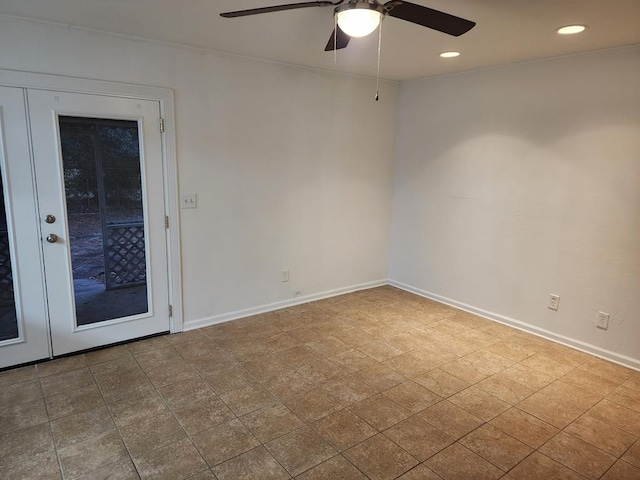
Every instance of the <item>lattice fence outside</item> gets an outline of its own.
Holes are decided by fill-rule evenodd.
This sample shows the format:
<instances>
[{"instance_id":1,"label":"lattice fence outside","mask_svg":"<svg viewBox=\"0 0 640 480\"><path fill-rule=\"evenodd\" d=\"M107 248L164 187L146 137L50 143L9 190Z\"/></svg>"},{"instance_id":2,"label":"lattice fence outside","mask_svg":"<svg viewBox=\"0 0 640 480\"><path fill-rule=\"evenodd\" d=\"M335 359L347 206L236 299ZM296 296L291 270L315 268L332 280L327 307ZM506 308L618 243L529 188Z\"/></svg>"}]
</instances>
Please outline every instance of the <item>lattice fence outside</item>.
<instances>
[{"instance_id":1,"label":"lattice fence outside","mask_svg":"<svg viewBox=\"0 0 640 480\"><path fill-rule=\"evenodd\" d=\"M9 236L7 230L0 230L0 305L12 305L14 302L14 289L10 256Z\"/></svg>"},{"instance_id":2,"label":"lattice fence outside","mask_svg":"<svg viewBox=\"0 0 640 480\"><path fill-rule=\"evenodd\" d=\"M146 283L146 266L144 224L140 223L107 224L107 244L105 250L105 280L107 289L125 288Z\"/></svg>"}]
</instances>

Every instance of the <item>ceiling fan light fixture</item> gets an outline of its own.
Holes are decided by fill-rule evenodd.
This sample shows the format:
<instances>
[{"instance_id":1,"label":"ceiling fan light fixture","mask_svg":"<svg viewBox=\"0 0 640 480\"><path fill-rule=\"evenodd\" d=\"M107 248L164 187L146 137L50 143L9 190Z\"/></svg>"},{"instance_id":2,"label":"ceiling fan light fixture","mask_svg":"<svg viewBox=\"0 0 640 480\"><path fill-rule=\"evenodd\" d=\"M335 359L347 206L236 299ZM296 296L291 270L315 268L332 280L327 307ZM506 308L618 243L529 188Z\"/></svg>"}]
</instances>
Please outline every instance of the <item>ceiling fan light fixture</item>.
<instances>
[{"instance_id":1,"label":"ceiling fan light fixture","mask_svg":"<svg viewBox=\"0 0 640 480\"><path fill-rule=\"evenodd\" d=\"M368 3L349 3L336 8L337 23L342 31L351 37L364 37L370 34L377 29L382 20L384 13L384 8L380 5L372 4Z\"/></svg>"},{"instance_id":2,"label":"ceiling fan light fixture","mask_svg":"<svg viewBox=\"0 0 640 480\"><path fill-rule=\"evenodd\" d=\"M586 28L586 26L585 25L581 25L575 24L577 25L569 25L561 27L557 29L557 33L563 35L568 35L575 34L583 32Z\"/></svg>"},{"instance_id":3,"label":"ceiling fan light fixture","mask_svg":"<svg viewBox=\"0 0 640 480\"><path fill-rule=\"evenodd\" d=\"M460 56L460 52L454 51L447 51L440 53L440 57L445 58L452 58Z\"/></svg>"}]
</instances>

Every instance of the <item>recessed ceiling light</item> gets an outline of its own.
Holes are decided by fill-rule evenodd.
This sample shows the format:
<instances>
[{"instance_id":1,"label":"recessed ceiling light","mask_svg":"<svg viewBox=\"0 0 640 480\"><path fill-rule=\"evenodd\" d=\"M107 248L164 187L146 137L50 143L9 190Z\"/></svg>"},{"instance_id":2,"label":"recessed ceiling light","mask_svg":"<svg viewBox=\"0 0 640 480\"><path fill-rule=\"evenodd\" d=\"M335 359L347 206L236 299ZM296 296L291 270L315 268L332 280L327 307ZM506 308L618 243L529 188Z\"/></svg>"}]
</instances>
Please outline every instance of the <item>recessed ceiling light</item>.
<instances>
[{"instance_id":1,"label":"recessed ceiling light","mask_svg":"<svg viewBox=\"0 0 640 480\"><path fill-rule=\"evenodd\" d=\"M444 52L440 53L440 57L445 58L449 58L458 57L460 54L460 52L454 51L446 51L448 52Z\"/></svg>"},{"instance_id":2,"label":"recessed ceiling light","mask_svg":"<svg viewBox=\"0 0 640 480\"><path fill-rule=\"evenodd\" d=\"M568 25L557 29L557 33L564 35L576 34L579 33L583 32L586 28L586 26L582 25Z\"/></svg>"}]
</instances>

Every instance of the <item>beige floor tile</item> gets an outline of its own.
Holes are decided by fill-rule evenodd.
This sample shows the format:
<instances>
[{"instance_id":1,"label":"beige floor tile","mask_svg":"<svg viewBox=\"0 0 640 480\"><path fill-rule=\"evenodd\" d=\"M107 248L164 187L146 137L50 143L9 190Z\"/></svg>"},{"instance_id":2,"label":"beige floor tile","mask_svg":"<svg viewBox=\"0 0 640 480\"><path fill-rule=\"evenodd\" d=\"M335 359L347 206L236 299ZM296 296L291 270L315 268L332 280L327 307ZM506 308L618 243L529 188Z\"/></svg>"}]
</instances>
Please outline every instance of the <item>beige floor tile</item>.
<instances>
[{"instance_id":1,"label":"beige floor tile","mask_svg":"<svg viewBox=\"0 0 640 480\"><path fill-rule=\"evenodd\" d=\"M158 393L151 391L142 394L133 396L108 405L109 410L116 424L121 427L130 423L139 422L143 420L169 411L165 403Z\"/></svg>"},{"instance_id":2,"label":"beige floor tile","mask_svg":"<svg viewBox=\"0 0 640 480\"><path fill-rule=\"evenodd\" d=\"M430 328L439 332L449 335L456 335L462 333L469 328L457 322L452 321L448 319L437 321L430 324L429 325Z\"/></svg>"},{"instance_id":3,"label":"beige floor tile","mask_svg":"<svg viewBox=\"0 0 640 480\"><path fill-rule=\"evenodd\" d=\"M354 347L368 343L377 339L375 336L359 328L353 328L353 329L344 331L334 334L335 337L348 344Z\"/></svg>"},{"instance_id":4,"label":"beige floor tile","mask_svg":"<svg viewBox=\"0 0 640 480\"><path fill-rule=\"evenodd\" d=\"M184 360L175 348L168 345L164 347L135 354L134 357L139 366L145 371L160 367L169 367L176 362L183 362Z\"/></svg>"},{"instance_id":5,"label":"beige floor tile","mask_svg":"<svg viewBox=\"0 0 640 480\"><path fill-rule=\"evenodd\" d=\"M405 451L387 438L380 434L372 437L344 452L345 457L351 462L360 470L373 480L389 480L394 479L416 466L419 462Z\"/></svg>"},{"instance_id":6,"label":"beige floor tile","mask_svg":"<svg viewBox=\"0 0 640 480\"><path fill-rule=\"evenodd\" d=\"M130 459L125 461L103 467L93 471L89 474L80 478L79 480L139 480L140 478L134 465Z\"/></svg>"},{"instance_id":7,"label":"beige floor tile","mask_svg":"<svg viewBox=\"0 0 640 480\"><path fill-rule=\"evenodd\" d=\"M566 467L552 459L538 452L533 453L509 472L509 475L516 480L584 480L584 477Z\"/></svg>"},{"instance_id":8,"label":"beige floor tile","mask_svg":"<svg viewBox=\"0 0 640 480\"><path fill-rule=\"evenodd\" d=\"M90 474L94 471L113 464L125 462L129 457L125 447L117 431L111 430L89 439L58 450L58 456L65 480L74 480Z\"/></svg>"},{"instance_id":9,"label":"beige floor tile","mask_svg":"<svg viewBox=\"0 0 640 480\"><path fill-rule=\"evenodd\" d=\"M195 381L200 379L199 375L196 372L186 361L176 361L167 365L159 366L154 368L146 369L145 372L148 378L155 387L158 388L180 382L187 381Z\"/></svg>"},{"instance_id":10,"label":"beige floor tile","mask_svg":"<svg viewBox=\"0 0 640 480\"><path fill-rule=\"evenodd\" d=\"M83 355L72 356L40 363L36 366L39 378L66 372L88 366Z\"/></svg>"},{"instance_id":11,"label":"beige floor tile","mask_svg":"<svg viewBox=\"0 0 640 480\"><path fill-rule=\"evenodd\" d=\"M33 365L4 371L0 373L0 387L4 387L15 384L38 379L38 372L35 365Z\"/></svg>"},{"instance_id":12,"label":"beige floor tile","mask_svg":"<svg viewBox=\"0 0 640 480\"><path fill-rule=\"evenodd\" d=\"M329 479L334 480L367 480L367 477L363 474L352 464L341 455L338 455L328 460L298 476L296 480L325 480Z\"/></svg>"},{"instance_id":13,"label":"beige floor tile","mask_svg":"<svg viewBox=\"0 0 640 480\"><path fill-rule=\"evenodd\" d=\"M42 387L43 395L48 396L53 395L88 386L95 385L92 374L87 367L86 367L67 372L53 375L43 378L40 382Z\"/></svg>"},{"instance_id":14,"label":"beige floor tile","mask_svg":"<svg viewBox=\"0 0 640 480\"><path fill-rule=\"evenodd\" d=\"M354 348L350 348L350 349L329 357L328 359L337 365L341 371L348 375L367 368L379 365L377 362L367 355Z\"/></svg>"},{"instance_id":15,"label":"beige floor tile","mask_svg":"<svg viewBox=\"0 0 640 480\"><path fill-rule=\"evenodd\" d=\"M621 456L637 439L637 437L623 431L586 414L579 418L567 427L564 431L608 453L617 457Z\"/></svg>"},{"instance_id":16,"label":"beige floor tile","mask_svg":"<svg viewBox=\"0 0 640 480\"><path fill-rule=\"evenodd\" d=\"M250 385L221 394L220 397L225 403L236 415L241 416L259 409L279 403L279 400L268 391L256 385Z\"/></svg>"},{"instance_id":17,"label":"beige floor tile","mask_svg":"<svg viewBox=\"0 0 640 480\"><path fill-rule=\"evenodd\" d=\"M639 468L640 468L640 439L627 451L623 457L624 460L630 463Z\"/></svg>"},{"instance_id":18,"label":"beige floor tile","mask_svg":"<svg viewBox=\"0 0 640 480\"><path fill-rule=\"evenodd\" d=\"M447 373L454 376L471 385L481 381L487 378L493 374L492 370L487 369L464 358L460 358L449 363L442 365L440 368Z\"/></svg>"},{"instance_id":19,"label":"beige floor tile","mask_svg":"<svg viewBox=\"0 0 640 480\"><path fill-rule=\"evenodd\" d=\"M254 480L280 480L292 478L286 471L262 445L235 458L229 460L213 468L213 470L219 480L235 480L239 479Z\"/></svg>"},{"instance_id":20,"label":"beige floor tile","mask_svg":"<svg viewBox=\"0 0 640 480\"><path fill-rule=\"evenodd\" d=\"M99 407L52 421L51 428L56 446L56 448L60 449L76 443L81 442L108 431L115 430L116 427L106 406Z\"/></svg>"},{"instance_id":21,"label":"beige floor tile","mask_svg":"<svg viewBox=\"0 0 640 480\"><path fill-rule=\"evenodd\" d=\"M134 459L134 462L142 480L153 479L186 479L200 472L207 470L208 466L191 441L187 438L149 451Z\"/></svg>"},{"instance_id":22,"label":"beige floor tile","mask_svg":"<svg viewBox=\"0 0 640 480\"><path fill-rule=\"evenodd\" d=\"M525 367L533 369L543 373L556 379L570 372L574 367L563 363L559 363L549 356L543 353L539 353L522 360L519 364Z\"/></svg>"},{"instance_id":23,"label":"beige floor tile","mask_svg":"<svg viewBox=\"0 0 640 480\"><path fill-rule=\"evenodd\" d=\"M589 444L564 432L561 432L539 449L540 452L588 478L597 479L605 473L613 464L616 460L616 458Z\"/></svg>"},{"instance_id":24,"label":"beige floor tile","mask_svg":"<svg viewBox=\"0 0 640 480\"><path fill-rule=\"evenodd\" d=\"M633 410L640 413L640 391L622 386L621 386L616 389L607 396L608 400Z\"/></svg>"},{"instance_id":25,"label":"beige floor tile","mask_svg":"<svg viewBox=\"0 0 640 480\"><path fill-rule=\"evenodd\" d=\"M615 381L604 378L579 368L576 368L560 378L562 381L578 385L585 389L605 395L611 392L620 385Z\"/></svg>"},{"instance_id":26,"label":"beige floor tile","mask_svg":"<svg viewBox=\"0 0 640 480\"><path fill-rule=\"evenodd\" d=\"M52 420L94 408L105 404L97 385L93 384L87 386L47 397L45 399L46 406L49 417Z\"/></svg>"},{"instance_id":27,"label":"beige floor tile","mask_svg":"<svg viewBox=\"0 0 640 480\"><path fill-rule=\"evenodd\" d=\"M419 461L423 461L434 455L454 442L454 438L439 430L425 421L416 416L413 416L386 430L383 434L410 454Z\"/></svg>"},{"instance_id":28,"label":"beige floor tile","mask_svg":"<svg viewBox=\"0 0 640 480\"><path fill-rule=\"evenodd\" d=\"M306 344L306 346L310 348L322 356L329 357L351 349L350 345L332 336L327 336Z\"/></svg>"},{"instance_id":29,"label":"beige floor tile","mask_svg":"<svg viewBox=\"0 0 640 480\"><path fill-rule=\"evenodd\" d=\"M14 403L8 406L0 407L0 432L6 433L30 427L44 423L49 421L44 399L39 399L22 403Z\"/></svg>"},{"instance_id":30,"label":"beige floor tile","mask_svg":"<svg viewBox=\"0 0 640 480\"><path fill-rule=\"evenodd\" d=\"M140 455L159 446L174 442L186 437L186 433L171 413L166 412L144 420L126 425L120 428L120 433L130 454L135 457Z\"/></svg>"},{"instance_id":31,"label":"beige floor tile","mask_svg":"<svg viewBox=\"0 0 640 480\"><path fill-rule=\"evenodd\" d=\"M425 462L426 466L438 474L445 477L448 480L469 480L467 479L481 480L498 479L505 473L458 443L455 443L439 453Z\"/></svg>"},{"instance_id":32,"label":"beige floor tile","mask_svg":"<svg viewBox=\"0 0 640 480\"><path fill-rule=\"evenodd\" d=\"M285 405L297 416L304 421L308 423L315 421L341 409L341 405L336 400L323 390L316 389L308 392L293 395L285 400Z\"/></svg>"},{"instance_id":33,"label":"beige floor tile","mask_svg":"<svg viewBox=\"0 0 640 480\"><path fill-rule=\"evenodd\" d=\"M269 442L265 446L270 452L279 462L292 476L296 476L329 459L338 453L316 433L310 427L303 427Z\"/></svg>"},{"instance_id":34,"label":"beige floor tile","mask_svg":"<svg viewBox=\"0 0 640 480\"><path fill-rule=\"evenodd\" d=\"M517 408L512 408L490 421L491 424L508 434L535 449L540 447L559 432L557 428Z\"/></svg>"},{"instance_id":35,"label":"beige floor tile","mask_svg":"<svg viewBox=\"0 0 640 480\"><path fill-rule=\"evenodd\" d=\"M382 363L386 366L392 369L405 377L412 378L422 375L435 368L435 365L431 365L429 364L419 357L410 353L403 353L403 354L393 357Z\"/></svg>"},{"instance_id":36,"label":"beige floor tile","mask_svg":"<svg viewBox=\"0 0 640 480\"><path fill-rule=\"evenodd\" d=\"M274 405L248 414L240 418L242 422L261 442L265 443L288 433L302 426L303 422L290 411L289 409L282 405Z\"/></svg>"},{"instance_id":37,"label":"beige floor tile","mask_svg":"<svg viewBox=\"0 0 640 480\"><path fill-rule=\"evenodd\" d=\"M153 386L139 366L136 364L119 369L98 373L94 372L94 377L106 402L110 403L144 392L152 390ZM111 362L106 362L90 367L100 367Z\"/></svg>"},{"instance_id":38,"label":"beige floor tile","mask_svg":"<svg viewBox=\"0 0 640 480\"><path fill-rule=\"evenodd\" d=\"M93 365L120 358L130 356L131 353L127 345L119 345L111 347L104 348L90 352L84 353L85 360L88 365Z\"/></svg>"},{"instance_id":39,"label":"beige floor tile","mask_svg":"<svg viewBox=\"0 0 640 480\"><path fill-rule=\"evenodd\" d=\"M383 395L387 397L399 405L407 409L413 413L417 413L434 404L439 402L442 398L421 385L412 381L408 381L383 392Z\"/></svg>"},{"instance_id":40,"label":"beige floor tile","mask_svg":"<svg viewBox=\"0 0 640 480\"><path fill-rule=\"evenodd\" d=\"M587 371L607 380L613 381L619 384L623 383L634 375L634 371L630 369L613 363L596 357L591 357L588 361L578 367L579 369Z\"/></svg>"},{"instance_id":41,"label":"beige floor tile","mask_svg":"<svg viewBox=\"0 0 640 480\"><path fill-rule=\"evenodd\" d=\"M508 378L512 380L537 391L555 380L555 378L537 370L523 366L522 364L516 364L500 372L500 375Z\"/></svg>"},{"instance_id":42,"label":"beige floor tile","mask_svg":"<svg viewBox=\"0 0 640 480\"><path fill-rule=\"evenodd\" d=\"M203 376L204 381L219 395L232 390L257 383L257 379L242 367L238 366L218 371L214 374Z\"/></svg>"},{"instance_id":43,"label":"beige floor tile","mask_svg":"<svg viewBox=\"0 0 640 480\"><path fill-rule=\"evenodd\" d=\"M0 467L23 462L34 456L46 453L54 450L54 443L49 423L43 424L23 429L15 432L0 433Z\"/></svg>"},{"instance_id":44,"label":"beige floor tile","mask_svg":"<svg viewBox=\"0 0 640 480\"><path fill-rule=\"evenodd\" d=\"M431 391L442 397L447 398L456 393L467 388L469 384L450 374L438 368L433 370L413 379L417 383L425 387Z\"/></svg>"},{"instance_id":45,"label":"beige floor tile","mask_svg":"<svg viewBox=\"0 0 640 480\"><path fill-rule=\"evenodd\" d=\"M337 450L341 452L348 449L374 435L377 433L373 427L347 409L345 409L327 416L316 422L311 425L314 430L318 432L321 436Z\"/></svg>"},{"instance_id":46,"label":"beige floor tile","mask_svg":"<svg viewBox=\"0 0 640 480\"><path fill-rule=\"evenodd\" d=\"M23 462L4 467L0 467L0 477L4 480L61 480L62 478L57 457L54 451L50 451L36 456L31 457L27 460Z\"/></svg>"},{"instance_id":47,"label":"beige floor tile","mask_svg":"<svg viewBox=\"0 0 640 480\"><path fill-rule=\"evenodd\" d=\"M198 432L215 426L233 419L234 415L221 399L216 397L208 397L207 399L197 402L187 404L173 409L173 412L180 423L190 436Z\"/></svg>"},{"instance_id":48,"label":"beige floor tile","mask_svg":"<svg viewBox=\"0 0 640 480\"><path fill-rule=\"evenodd\" d=\"M538 393L545 396L553 403L559 402L564 404L573 406L584 411L592 407L602 399L604 395L601 393L597 393L584 389L577 385L559 380L540 389Z\"/></svg>"},{"instance_id":49,"label":"beige floor tile","mask_svg":"<svg viewBox=\"0 0 640 480\"><path fill-rule=\"evenodd\" d=\"M260 443L242 423L235 418L234 420L200 432L192 437L194 443L204 458L211 467L217 465L246 452L260 445Z\"/></svg>"},{"instance_id":50,"label":"beige floor tile","mask_svg":"<svg viewBox=\"0 0 640 480\"><path fill-rule=\"evenodd\" d=\"M516 362L486 349L482 349L465 356L465 359L475 364L480 366L484 369L488 370L495 374L515 364Z\"/></svg>"},{"instance_id":51,"label":"beige floor tile","mask_svg":"<svg viewBox=\"0 0 640 480\"><path fill-rule=\"evenodd\" d=\"M413 413L396 402L381 394L379 394L356 403L348 408L359 417L375 428L380 431L384 430L394 425L410 416Z\"/></svg>"},{"instance_id":52,"label":"beige floor tile","mask_svg":"<svg viewBox=\"0 0 640 480\"><path fill-rule=\"evenodd\" d=\"M397 479L400 480L441 480L441 477L434 472L423 464L420 464L404 474Z\"/></svg>"},{"instance_id":53,"label":"beige floor tile","mask_svg":"<svg viewBox=\"0 0 640 480\"><path fill-rule=\"evenodd\" d=\"M485 392L511 405L516 404L530 396L537 391L530 387L526 386L500 374L497 374L476 384L476 387Z\"/></svg>"},{"instance_id":54,"label":"beige floor tile","mask_svg":"<svg viewBox=\"0 0 640 480\"><path fill-rule=\"evenodd\" d=\"M605 399L589 410L589 415L631 434L640 437L640 413Z\"/></svg>"},{"instance_id":55,"label":"beige floor tile","mask_svg":"<svg viewBox=\"0 0 640 480\"><path fill-rule=\"evenodd\" d=\"M462 437L484 423L482 420L450 402L445 400L424 410L418 414L419 417L455 439Z\"/></svg>"},{"instance_id":56,"label":"beige floor tile","mask_svg":"<svg viewBox=\"0 0 640 480\"><path fill-rule=\"evenodd\" d=\"M362 381L369 386L374 389L375 393L381 392L400 384L408 380L407 378L391 369L381 364L378 364L359 371L352 375L353 378L356 378Z\"/></svg>"},{"instance_id":57,"label":"beige floor tile","mask_svg":"<svg viewBox=\"0 0 640 480\"><path fill-rule=\"evenodd\" d=\"M267 377L271 377L279 375L288 370L291 370L295 365L291 363L279 353L272 353L258 360L244 363L244 367L247 372L258 380Z\"/></svg>"},{"instance_id":58,"label":"beige floor tile","mask_svg":"<svg viewBox=\"0 0 640 480\"><path fill-rule=\"evenodd\" d=\"M43 392L39 381L37 379L4 386L0 389L0 408L10 407L16 404L38 400L43 398Z\"/></svg>"},{"instance_id":59,"label":"beige floor tile","mask_svg":"<svg viewBox=\"0 0 640 480\"><path fill-rule=\"evenodd\" d=\"M534 347L516 342L510 338L505 340L501 340L486 347L487 350L514 361L519 362L539 352L539 350Z\"/></svg>"},{"instance_id":60,"label":"beige floor tile","mask_svg":"<svg viewBox=\"0 0 640 480\"><path fill-rule=\"evenodd\" d=\"M158 336L138 341L126 345L132 354L137 354L163 348L166 348L171 344L167 341L168 335L164 335L162 336Z\"/></svg>"},{"instance_id":61,"label":"beige floor tile","mask_svg":"<svg viewBox=\"0 0 640 480\"><path fill-rule=\"evenodd\" d=\"M485 424L461 439L460 443L475 453L499 468L505 471L509 470L533 452L533 449L489 424Z\"/></svg>"},{"instance_id":62,"label":"beige floor tile","mask_svg":"<svg viewBox=\"0 0 640 480\"><path fill-rule=\"evenodd\" d=\"M620 460L613 465L602 478L602 480L636 480L640 478L640 469L624 461Z\"/></svg>"},{"instance_id":63,"label":"beige floor tile","mask_svg":"<svg viewBox=\"0 0 640 480\"><path fill-rule=\"evenodd\" d=\"M376 390L354 376L333 380L321 388L343 406L349 405L365 399L376 394Z\"/></svg>"},{"instance_id":64,"label":"beige floor tile","mask_svg":"<svg viewBox=\"0 0 640 480\"><path fill-rule=\"evenodd\" d=\"M638 391L640 391L640 372L634 372L631 377L628 378L622 385L628 388ZM2 380L0 376L0 385L2 384Z\"/></svg>"},{"instance_id":65,"label":"beige floor tile","mask_svg":"<svg viewBox=\"0 0 640 480\"><path fill-rule=\"evenodd\" d=\"M192 403L204 400L215 395L213 391L207 383L201 379L189 380L171 384L157 389L160 394L166 403L171 408L177 408Z\"/></svg>"},{"instance_id":66,"label":"beige floor tile","mask_svg":"<svg viewBox=\"0 0 640 480\"><path fill-rule=\"evenodd\" d=\"M448 400L452 403L465 410L475 416L487 422L509 409L510 405L476 387L472 386L448 398Z\"/></svg>"},{"instance_id":67,"label":"beige floor tile","mask_svg":"<svg viewBox=\"0 0 640 480\"><path fill-rule=\"evenodd\" d=\"M378 339L358 346L358 350L366 354L378 362L382 362L395 356L402 355L403 351L391 345L383 340Z\"/></svg>"},{"instance_id":68,"label":"beige floor tile","mask_svg":"<svg viewBox=\"0 0 640 480\"><path fill-rule=\"evenodd\" d=\"M564 428L568 425L584 412L584 409L558 402L552 402L549 398L537 393L517 404L518 408L558 428Z\"/></svg>"}]
</instances>

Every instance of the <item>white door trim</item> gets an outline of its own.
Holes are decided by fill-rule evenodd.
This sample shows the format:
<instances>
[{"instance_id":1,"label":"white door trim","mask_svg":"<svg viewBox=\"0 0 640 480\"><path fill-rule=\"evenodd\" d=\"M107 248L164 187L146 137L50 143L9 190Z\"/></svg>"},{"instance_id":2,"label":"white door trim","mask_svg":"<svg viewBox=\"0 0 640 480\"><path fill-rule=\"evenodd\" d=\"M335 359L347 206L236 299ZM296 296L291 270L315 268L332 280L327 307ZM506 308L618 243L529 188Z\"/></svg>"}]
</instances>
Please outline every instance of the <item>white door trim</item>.
<instances>
[{"instance_id":1,"label":"white door trim","mask_svg":"<svg viewBox=\"0 0 640 480\"><path fill-rule=\"evenodd\" d=\"M171 88L146 86L80 78L0 69L0 86L48 90L73 93L81 93L156 101L160 103L161 116L164 120L164 133L162 137L162 147L165 182L165 210L169 216L170 226L167 233L169 300L173 308L173 315L170 319L170 333L182 332L183 328L183 310L181 252L178 177L176 153L174 107L174 94Z\"/></svg>"}]
</instances>

